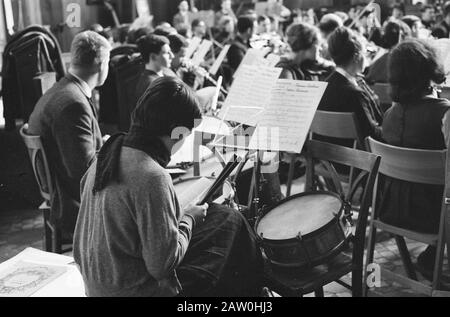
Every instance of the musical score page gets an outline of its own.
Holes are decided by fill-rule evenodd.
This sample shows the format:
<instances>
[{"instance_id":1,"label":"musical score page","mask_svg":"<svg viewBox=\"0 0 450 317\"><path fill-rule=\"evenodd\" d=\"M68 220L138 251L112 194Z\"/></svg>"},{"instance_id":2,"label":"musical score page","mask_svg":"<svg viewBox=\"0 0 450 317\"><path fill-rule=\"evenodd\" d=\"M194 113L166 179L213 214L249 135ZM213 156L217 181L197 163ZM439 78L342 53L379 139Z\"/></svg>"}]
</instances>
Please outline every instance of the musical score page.
<instances>
[{"instance_id":1,"label":"musical score page","mask_svg":"<svg viewBox=\"0 0 450 317\"><path fill-rule=\"evenodd\" d=\"M216 75L224 61L227 56L229 50L231 46L231 45L227 44L222 50L214 63L209 70L209 73L214 76Z\"/></svg>"},{"instance_id":2,"label":"musical score page","mask_svg":"<svg viewBox=\"0 0 450 317\"><path fill-rule=\"evenodd\" d=\"M272 91L270 101L260 118L255 133L250 142L250 149L268 151L282 151L294 153L301 153L302 149L307 138L317 109L327 86L326 82L300 81L280 79Z\"/></svg>"},{"instance_id":3,"label":"musical score page","mask_svg":"<svg viewBox=\"0 0 450 317\"><path fill-rule=\"evenodd\" d=\"M224 104L220 117L228 121L231 121L252 126L256 126L259 116L263 111L270 99L272 89L274 88L281 73L282 69L278 68L251 66L244 65L239 74L235 79Z\"/></svg>"},{"instance_id":4,"label":"musical score page","mask_svg":"<svg viewBox=\"0 0 450 317\"><path fill-rule=\"evenodd\" d=\"M198 66L203 62L206 56L210 50L213 44L211 41L207 40L203 40L192 58L192 61L193 65Z\"/></svg>"},{"instance_id":5,"label":"musical score page","mask_svg":"<svg viewBox=\"0 0 450 317\"><path fill-rule=\"evenodd\" d=\"M262 67L264 66L275 67L276 64L272 66L271 61L270 61L265 58L265 56L269 54L271 52L269 50L250 48L245 55L241 63L236 71L234 75L235 78L238 77L243 67L248 66L255 66Z\"/></svg>"},{"instance_id":6,"label":"musical score page","mask_svg":"<svg viewBox=\"0 0 450 317\"><path fill-rule=\"evenodd\" d=\"M189 59L191 58L199 47L201 43L202 40L199 38L195 37L190 40L189 41L189 45L186 50L185 55L186 58Z\"/></svg>"}]
</instances>

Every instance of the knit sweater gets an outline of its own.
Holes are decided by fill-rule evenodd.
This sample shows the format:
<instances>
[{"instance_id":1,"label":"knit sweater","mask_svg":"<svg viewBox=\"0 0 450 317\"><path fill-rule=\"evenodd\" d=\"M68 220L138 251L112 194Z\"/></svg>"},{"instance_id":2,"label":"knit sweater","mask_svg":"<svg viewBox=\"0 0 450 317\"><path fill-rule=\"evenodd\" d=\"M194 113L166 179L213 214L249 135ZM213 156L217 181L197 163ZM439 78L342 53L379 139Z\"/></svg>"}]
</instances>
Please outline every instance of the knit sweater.
<instances>
[{"instance_id":1,"label":"knit sweater","mask_svg":"<svg viewBox=\"0 0 450 317\"><path fill-rule=\"evenodd\" d=\"M82 180L81 206L75 234L74 249L74 256L82 274L88 297L146 297L175 296L179 294L181 287L175 271L182 261L187 251L192 234L193 223L182 214L170 176L163 168L144 152L124 147L121 156L119 182L110 185L95 195L92 190L95 183L96 161Z\"/></svg>"}]
</instances>

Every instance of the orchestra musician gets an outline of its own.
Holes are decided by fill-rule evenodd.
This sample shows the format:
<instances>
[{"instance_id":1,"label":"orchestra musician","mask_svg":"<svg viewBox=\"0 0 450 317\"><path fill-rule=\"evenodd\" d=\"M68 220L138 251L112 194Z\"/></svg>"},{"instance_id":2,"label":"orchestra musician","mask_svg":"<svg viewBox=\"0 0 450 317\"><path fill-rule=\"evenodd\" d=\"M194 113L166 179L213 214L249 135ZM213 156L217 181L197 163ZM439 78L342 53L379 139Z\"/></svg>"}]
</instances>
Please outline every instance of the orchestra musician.
<instances>
[{"instance_id":1,"label":"orchestra musician","mask_svg":"<svg viewBox=\"0 0 450 317\"><path fill-rule=\"evenodd\" d=\"M188 135L202 118L194 92L177 78L163 77L155 80L140 100L133 114L131 130L127 135L120 134L110 139L104 146L82 181L82 197L74 244L74 256L85 282L87 295L93 297L170 297L175 296L198 297L259 296L261 292L262 256L249 226L241 213L227 207L215 205L197 206L195 201L184 209L180 206L171 177L165 169L171 158L180 148ZM181 127L185 133L180 139L172 139L172 132Z\"/></svg>"}]
</instances>

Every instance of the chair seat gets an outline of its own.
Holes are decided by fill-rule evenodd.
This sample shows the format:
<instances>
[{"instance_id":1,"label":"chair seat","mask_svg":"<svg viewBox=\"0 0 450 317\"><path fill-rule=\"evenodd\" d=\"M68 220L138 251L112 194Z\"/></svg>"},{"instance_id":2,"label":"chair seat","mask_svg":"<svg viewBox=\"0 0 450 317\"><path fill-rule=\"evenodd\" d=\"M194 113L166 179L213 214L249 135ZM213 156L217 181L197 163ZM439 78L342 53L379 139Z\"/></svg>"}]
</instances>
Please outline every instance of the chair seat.
<instances>
[{"instance_id":1,"label":"chair seat","mask_svg":"<svg viewBox=\"0 0 450 317\"><path fill-rule=\"evenodd\" d=\"M297 297L312 293L352 272L354 267L351 255L342 253L327 263L310 269L282 268L269 264L265 273L265 280L268 287L282 296L289 297Z\"/></svg>"},{"instance_id":2,"label":"chair seat","mask_svg":"<svg viewBox=\"0 0 450 317\"><path fill-rule=\"evenodd\" d=\"M434 246L436 246L439 238L437 234L427 234L414 231L400 228L387 224L379 220L376 220L373 222L375 227L383 231L400 236L407 238L411 240L415 241Z\"/></svg>"}]
</instances>

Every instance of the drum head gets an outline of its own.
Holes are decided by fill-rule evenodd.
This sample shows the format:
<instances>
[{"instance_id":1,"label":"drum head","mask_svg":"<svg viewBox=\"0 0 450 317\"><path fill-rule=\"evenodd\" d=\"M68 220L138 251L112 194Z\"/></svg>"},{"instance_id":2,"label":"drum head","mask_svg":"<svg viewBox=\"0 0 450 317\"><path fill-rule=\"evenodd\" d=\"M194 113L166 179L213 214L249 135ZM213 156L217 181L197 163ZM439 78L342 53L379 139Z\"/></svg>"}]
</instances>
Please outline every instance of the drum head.
<instances>
[{"instance_id":1,"label":"drum head","mask_svg":"<svg viewBox=\"0 0 450 317\"><path fill-rule=\"evenodd\" d=\"M342 201L338 198L332 195L326 194L318 194L316 195L307 195L289 200L272 210L265 216L260 221L257 228L257 232L259 236L265 239L277 241L278 240L289 240L298 237L300 232L303 237L322 228L333 220L342 207Z\"/></svg>"}]
</instances>

